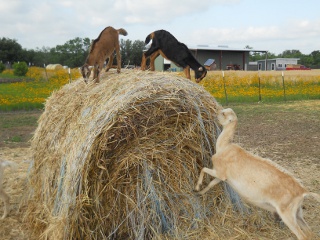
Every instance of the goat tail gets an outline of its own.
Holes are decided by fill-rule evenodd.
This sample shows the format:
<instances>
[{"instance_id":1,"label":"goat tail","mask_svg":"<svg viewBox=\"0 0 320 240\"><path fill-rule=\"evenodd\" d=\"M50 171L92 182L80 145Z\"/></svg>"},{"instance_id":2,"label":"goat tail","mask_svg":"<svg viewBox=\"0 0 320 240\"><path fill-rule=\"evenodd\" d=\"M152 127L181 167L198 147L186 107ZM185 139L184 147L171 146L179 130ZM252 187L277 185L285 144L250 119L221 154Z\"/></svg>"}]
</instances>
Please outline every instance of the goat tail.
<instances>
[{"instance_id":1,"label":"goat tail","mask_svg":"<svg viewBox=\"0 0 320 240\"><path fill-rule=\"evenodd\" d=\"M14 162L10 161L1 161L0 164L1 167L4 168L9 167L14 170L16 170L17 166L18 165Z\"/></svg>"},{"instance_id":2,"label":"goat tail","mask_svg":"<svg viewBox=\"0 0 320 240\"><path fill-rule=\"evenodd\" d=\"M313 197L313 198L319 202L320 202L320 195L316 193L311 192L307 192L304 196L308 196L308 195Z\"/></svg>"},{"instance_id":3,"label":"goat tail","mask_svg":"<svg viewBox=\"0 0 320 240\"><path fill-rule=\"evenodd\" d=\"M151 39L150 35L152 34L150 34L146 37L145 42L146 46L150 41Z\"/></svg>"},{"instance_id":4,"label":"goat tail","mask_svg":"<svg viewBox=\"0 0 320 240\"><path fill-rule=\"evenodd\" d=\"M128 34L126 30L122 28L121 28L117 30L120 35L127 36Z\"/></svg>"},{"instance_id":5,"label":"goat tail","mask_svg":"<svg viewBox=\"0 0 320 240\"><path fill-rule=\"evenodd\" d=\"M147 45L154 37L155 33L153 32L147 36L145 40L145 44Z\"/></svg>"}]
</instances>

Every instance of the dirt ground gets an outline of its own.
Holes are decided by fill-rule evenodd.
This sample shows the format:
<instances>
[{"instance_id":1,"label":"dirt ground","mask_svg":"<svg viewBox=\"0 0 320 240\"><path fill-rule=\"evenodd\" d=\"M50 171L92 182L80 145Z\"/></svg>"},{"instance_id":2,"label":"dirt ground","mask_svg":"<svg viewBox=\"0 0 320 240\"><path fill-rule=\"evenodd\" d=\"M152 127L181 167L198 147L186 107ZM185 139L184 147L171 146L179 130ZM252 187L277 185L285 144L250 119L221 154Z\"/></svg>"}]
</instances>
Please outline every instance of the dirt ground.
<instances>
[{"instance_id":1,"label":"dirt ground","mask_svg":"<svg viewBox=\"0 0 320 240\"><path fill-rule=\"evenodd\" d=\"M239 123L238 130L235 141L245 148L263 157L272 159L287 169L300 179L309 190L320 194L320 100L307 101L278 104L256 104L240 105L230 106L238 113ZM14 171L9 169L5 170L4 189L11 197L11 210L9 216L5 219L0 221L0 239L7 240L12 239L17 240L24 239L30 239L28 233L25 229L22 222L24 207L19 205L26 188L27 174L28 168L31 161L31 155L30 144L28 141L36 127L30 123L30 126L20 127L2 132L0 135L0 159L13 161L18 164L18 169ZM305 218L315 234L314 239L320 239L320 203L308 198L304 203ZM9 135L19 135L23 141L16 143L11 143L7 141ZM33 116L39 117L42 112L25 112L20 114L29 114ZM13 113L0 113L0 118L7 117L7 115ZM0 206L0 216L3 211L3 204L1 201ZM236 235L231 239L239 239ZM288 236L292 236L288 231ZM257 239L253 238L248 237L248 239Z\"/></svg>"}]
</instances>

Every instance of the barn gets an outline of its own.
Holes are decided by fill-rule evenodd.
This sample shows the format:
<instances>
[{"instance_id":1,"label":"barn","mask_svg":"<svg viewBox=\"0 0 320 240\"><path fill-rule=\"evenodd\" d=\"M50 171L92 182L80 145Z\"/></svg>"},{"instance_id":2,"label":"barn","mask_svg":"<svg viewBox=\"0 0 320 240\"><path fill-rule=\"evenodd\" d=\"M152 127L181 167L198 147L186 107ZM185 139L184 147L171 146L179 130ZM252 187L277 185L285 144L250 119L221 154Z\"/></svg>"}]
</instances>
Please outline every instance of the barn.
<instances>
[{"instance_id":1,"label":"barn","mask_svg":"<svg viewBox=\"0 0 320 240\"><path fill-rule=\"evenodd\" d=\"M210 59L214 59L216 65L214 70L249 70L249 52L261 52L267 54L267 50L242 49L234 48L224 45L220 45L215 47L208 45L198 45L196 46L188 46L189 49L193 54L200 64L204 65L204 63ZM182 69L169 61L165 60L161 55L155 60L155 69L158 71L164 71L169 70L174 71L178 71L182 70Z\"/></svg>"}]
</instances>

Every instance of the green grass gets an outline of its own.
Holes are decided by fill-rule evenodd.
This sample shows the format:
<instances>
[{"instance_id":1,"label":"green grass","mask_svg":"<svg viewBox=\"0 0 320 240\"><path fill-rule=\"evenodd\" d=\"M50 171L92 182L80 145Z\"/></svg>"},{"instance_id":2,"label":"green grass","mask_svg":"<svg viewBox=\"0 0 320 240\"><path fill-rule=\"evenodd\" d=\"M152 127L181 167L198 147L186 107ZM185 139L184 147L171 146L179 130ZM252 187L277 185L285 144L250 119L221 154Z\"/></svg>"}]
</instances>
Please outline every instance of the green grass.
<instances>
[{"instance_id":1,"label":"green grass","mask_svg":"<svg viewBox=\"0 0 320 240\"><path fill-rule=\"evenodd\" d=\"M8 142L12 142L17 143L22 142L22 137L20 136L13 136L12 138L11 136L11 140L10 138Z\"/></svg>"},{"instance_id":2,"label":"green grass","mask_svg":"<svg viewBox=\"0 0 320 240\"><path fill-rule=\"evenodd\" d=\"M12 79L27 80L32 80L31 78L24 76L17 76L10 74L6 74L0 73L0 79Z\"/></svg>"},{"instance_id":3,"label":"green grass","mask_svg":"<svg viewBox=\"0 0 320 240\"><path fill-rule=\"evenodd\" d=\"M15 128L23 126L35 126L33 127L37 126L37 123L38 117L33 115L19 113L17 112L18 113L6 114L1 114L0 123L0 129L3 131L7 130L5 129Z\"/></svg>"},{"instance_id":4,"label":"green grass","mask_svg":"<svg viewBox=\"0 0 320 240\"><path fill-rule=\"evenodd\" d=\"M37 122L42 112L40 111L13 111L11 112L0 112L0 146L8 146L11 144L22 146L23 145L25 146L29 144L28 141L32 138L32 134L35 130L38 124Z\"/></svg>"}]
</instances>

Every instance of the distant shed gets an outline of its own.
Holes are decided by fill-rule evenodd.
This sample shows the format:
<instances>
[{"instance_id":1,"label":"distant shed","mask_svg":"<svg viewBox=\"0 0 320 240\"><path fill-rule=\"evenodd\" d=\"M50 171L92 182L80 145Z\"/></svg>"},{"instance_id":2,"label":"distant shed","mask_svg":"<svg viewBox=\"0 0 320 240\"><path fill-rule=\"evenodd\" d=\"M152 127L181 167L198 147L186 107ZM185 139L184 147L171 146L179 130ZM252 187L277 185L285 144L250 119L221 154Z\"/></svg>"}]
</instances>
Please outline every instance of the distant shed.
<instances>
[{"instance_id":1,"label":"distant shed","mask_svg":"<svg viewBox=\"0 0 320 240\"><path fill-rule=\"evenodd\" d=\"M300 59L298 58L277 58L273 59L259 60L257 62L258 66L258 70L286 70L287 65L294 64L294 65L297 64Z\"/></svg>"},{"instance_id":2,"label":"distant shed","mask_svg":"<svg viewBox=\"0 0 320 240\"><path fill-rule=\"evenodd\" d=\"M215 59L208 59L204 64L205 68L210 71L211 70L216 70L216 66L217 68L216 64Z\"/></svg>"}]
</instances>

